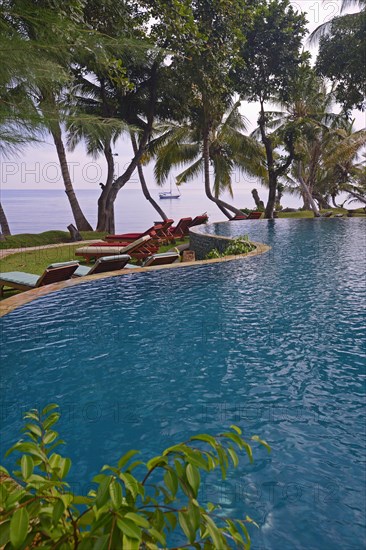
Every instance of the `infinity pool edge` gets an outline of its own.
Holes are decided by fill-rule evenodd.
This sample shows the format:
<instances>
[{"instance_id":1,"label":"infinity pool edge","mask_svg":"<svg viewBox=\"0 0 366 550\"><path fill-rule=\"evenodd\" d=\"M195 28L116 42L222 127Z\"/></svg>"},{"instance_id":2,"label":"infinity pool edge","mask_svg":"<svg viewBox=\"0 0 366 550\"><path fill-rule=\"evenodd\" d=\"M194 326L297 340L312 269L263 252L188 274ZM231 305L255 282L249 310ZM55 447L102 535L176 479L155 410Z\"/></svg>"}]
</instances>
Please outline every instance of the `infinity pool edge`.
<instances>
[{"instance_id":1,"label":"infinity pool edge","mask_svg":"<svg viewBox=\"0 0 366 550\"><path fill-rule=\"evenodd\" d=\"M251 242L256 246L255 250L245 254L235 255L212 259L203 260L199 260L191 262L182 262L174 264L148 267L140 267L132 269L123 269L118 271L102 273L73 279L41 287L24 292L5 299L0 304L0 318L25 305L39 298L48 294L78 285L88 283L92 281L125 275L127 274L131 275L165 269L174 269L188 267L197 267L203 265L230 261L248 258L260 255L269 251L271 247L265 244L256 242Z\"/></svg>"}]
</instances>

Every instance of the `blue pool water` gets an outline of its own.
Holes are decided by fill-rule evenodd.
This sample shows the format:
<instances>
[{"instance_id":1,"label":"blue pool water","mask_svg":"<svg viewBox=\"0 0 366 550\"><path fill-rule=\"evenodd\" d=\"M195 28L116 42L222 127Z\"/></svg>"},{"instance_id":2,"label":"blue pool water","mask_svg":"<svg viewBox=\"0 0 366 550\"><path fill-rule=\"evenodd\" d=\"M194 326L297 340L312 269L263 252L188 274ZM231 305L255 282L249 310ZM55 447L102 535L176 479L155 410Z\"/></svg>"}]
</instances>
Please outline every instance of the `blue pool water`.
<instances>
[{"instance_id":1,"label":"blue pool water","mask_svg":"<svg viewBox=\"0 0 366 550\"><path fill-rule=\"evenodd\" d=\"M63 415L60 430L68 443L64 452L72 456L75 479L88 480L103 464L115 461L129 448L143 449L146 457L197 432L216 433L233 423L240 425L248 436L255 433L266 439L272 447L271 455L256 446L254 466L247 465L246 459L225 483L211 480L204 484L202 497L220 503L229 515L249 515L259 523L260 529L251 529L254 550L334 550L357 550L365 548L365 249L365 219L325 219L237 222L207 226L205 231L230 235L248 233L253 240L270 244L273 250L261 256L226 263L138 274L88 283L43 297L2 318L2 451L18 437L22 410L54 401L60 404Z\"/></svg>"}]
</instances>

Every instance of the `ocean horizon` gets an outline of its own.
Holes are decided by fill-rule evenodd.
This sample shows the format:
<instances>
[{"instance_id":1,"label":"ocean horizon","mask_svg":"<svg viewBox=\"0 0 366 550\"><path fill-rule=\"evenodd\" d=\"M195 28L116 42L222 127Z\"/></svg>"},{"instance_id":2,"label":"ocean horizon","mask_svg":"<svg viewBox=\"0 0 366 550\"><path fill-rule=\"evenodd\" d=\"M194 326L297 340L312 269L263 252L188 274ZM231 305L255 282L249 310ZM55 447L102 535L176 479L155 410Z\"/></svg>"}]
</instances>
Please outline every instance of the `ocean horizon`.
<instances>
[{"instance_id":1,"label":"ocean horizon","mask_svg":"<svg viewBox=\"0 0 366 550\"><path fill-rule=\"evenodd\" d=\"M63 189L1 189L1 201L9 223L11 234L30 233L38 233L49 230L62 230L67 231L67 227L70 223L74 223L72 212L66 195ZM143 196L141 189L121 189L115 204L116 232L143 230L161 217ZM227 219L213 202L207 199L203 189L182 188L180 199L160 200L158 196L160 189L152 189L151 194L164 210L168 216L176 221L183 217L194 216L207 212L210 222L220 221ZM95 228L97 219L97 201L100 193L98 189L82 189L75 192L84 213L91 225ZM227 195L223 195L223 199L240 208L256 208L250 191L245 189L235 192L234 199ZM282 202L285 207L300 207L299 199L290 195L286 195ZM262 200L266 201L268 191L264 189L259 192Z\"/></svg>"}]
</instances>

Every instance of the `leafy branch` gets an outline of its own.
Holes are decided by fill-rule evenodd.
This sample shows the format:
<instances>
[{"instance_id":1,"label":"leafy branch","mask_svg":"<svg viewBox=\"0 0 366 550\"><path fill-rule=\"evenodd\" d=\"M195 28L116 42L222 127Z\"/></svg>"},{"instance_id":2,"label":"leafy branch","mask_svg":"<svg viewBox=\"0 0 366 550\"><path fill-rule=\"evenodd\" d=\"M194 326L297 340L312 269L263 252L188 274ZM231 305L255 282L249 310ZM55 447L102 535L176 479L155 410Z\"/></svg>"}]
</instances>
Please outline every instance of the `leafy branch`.
<instances>
[{"instance_id":1,"label":"leafy branch","mask_svg":"<svg viewBox=\"0 0 366 550\"><path fill-rule=\"evenodd\" d=\"M56 404L50 404L41 411L32 410L25 414L24 436L6 454L20 453L17 463L20 468L11 475L1 466L0 541L1 547L18 549L35 548L88 550L94 548L125 548L131 550L169 548L169 541L173 542L172 550L187 548L218 549L231 548L233 542L237 548L250 549L250 537L246 524L254 522L248 517L238 520L222 517L221 513L215 513L218 507L212 503L202 504L198 501L202 474L206 475L219 468L224 480L230 467L238 467L241 451L253 462L252 447L243 437L239 427L232 425L229 430L216 436L201 434L190 437L187 441L172 446L145 463L135 458L139 451L131 450L122 456L116 466L105 465L93 480L98 488L90 490L86 496L74 494L66 480L71 464L71 460L55 452L56 447L63 443L54 427L60 417ZM270 450L268 444L256 435L250 439ZM176 541L182 541L177 547Z\"/></svg>"}]
</instances>

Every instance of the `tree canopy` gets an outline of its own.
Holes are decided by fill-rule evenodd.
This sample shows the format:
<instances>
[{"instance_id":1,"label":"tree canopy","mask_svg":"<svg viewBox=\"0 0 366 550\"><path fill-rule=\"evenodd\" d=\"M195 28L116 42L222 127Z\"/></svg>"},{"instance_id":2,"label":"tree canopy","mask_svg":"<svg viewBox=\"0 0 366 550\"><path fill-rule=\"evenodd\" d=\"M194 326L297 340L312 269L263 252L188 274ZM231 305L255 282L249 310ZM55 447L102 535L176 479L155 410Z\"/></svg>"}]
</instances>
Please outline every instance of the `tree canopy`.
<instances>
[{"instance_id":1,"label":"tree canopy","mask_svg":"<svg viewBox=\"0 0 366 550\"><path fill-rule=\"evenodd\" d=\"M316 63L318 73L328 78L335 83L335 96L338 102L342 104L345 110L356 108L363 111L366 106L365 100L366 80L366 59L365 55L366 33L366 10L356 16L352 14L337 18L332 21L329 32L320 38L319 51Z\"/></svg>"},{"instance_id":2,"label":"tree canopy","mask_svg":"<svg viewBox=\"0 0 366 550\"><path fill-rule=\"evenodd\" d=\"M98 202L98 230L114 231L114 201L137 168L145 196L164 218L164 213L151 198L142 171L152 142L169 128L189 129L189 142L204 170L205 193L229 217L240 212L236 206L223 202L220 196L225 189L231 189L232 166L250 167L250 173L262 174L264 162L248 145L253 138L257 140L256 151L265 150L267 174L263 178L270 188L265 217L272 217L281 180L289 174L297 153L295 142L305 126L286 124L279 132L269 111L273 101L288 105L296 103L296 88L303 65L310 64L309 54L302 48L307 26L305 16L295 11L289 0L176 0L172 1L90 0L36 0L5 0L0 7L0 49L2 56L0 67L0 146L4 154L11 155L31 140L41 142L47 132L52 136L58 155L67 196L79 230L91 228L82 212L68 171L67 148L72 149L80 142L84 142L89 155L103 155L109 169ZM340 17L327 24L322 35L316 67L318 74L327 78L335 98L347 112L354 107L364 109L365 79L363 49L366 26L364 0L360 0L361 12ZM237 100L239 94L240 101L259 102L258 131L250 138L240 129L241 137L232 141L225 129L229 127L225 113ZM131 136L133 156L122 174L116 176L112 148L118 147L121 134ZM178 156L185 174L193 174L190 157ZM182 137L175 143L188 152L187 144ZM176 164L176 158L168 168L169 156L165 156L165 167L168 171ZM214 181L210 177L210 165L215 167Z\"/></svg>"}]
</instances>

